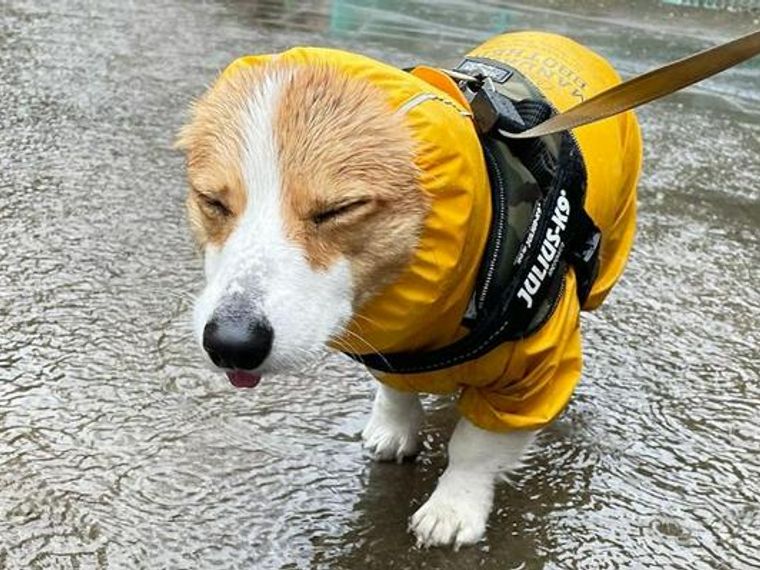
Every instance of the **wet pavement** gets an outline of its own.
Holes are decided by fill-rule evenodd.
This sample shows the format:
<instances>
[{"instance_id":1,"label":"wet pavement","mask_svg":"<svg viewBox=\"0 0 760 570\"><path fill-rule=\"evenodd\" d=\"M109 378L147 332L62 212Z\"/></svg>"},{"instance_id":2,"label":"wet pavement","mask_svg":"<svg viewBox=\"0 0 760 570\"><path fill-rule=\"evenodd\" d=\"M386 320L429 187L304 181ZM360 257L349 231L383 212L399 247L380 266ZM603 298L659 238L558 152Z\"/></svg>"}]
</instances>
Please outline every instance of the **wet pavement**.
<instances>
[{"instance_id":1,"label":"wet pavement","mask_svg":"<svg viewBox=\"0 0 760 570\"><path fill-rule=\"evenodd\" d=\"M640 111L646 146L645 170L640 190L640 232L626 276L603 308L583 321L586 351L585 377L566 413L540 437L540 453L499 492L487 543L460 551L415 549L405 521L428 495L445 464L444 445L456 417L445 399L429 399L424 452L414 465L374 465L361 448L359 433L369 412L373 385L365 373L339 356L330 357L298 377L268 378L255 391L233 390L224 378L206 371L191 339L188 310L201 279L200 263L186 232L182 207L184 188L182 157L170 147L188 104L227 62L240 54L278 51L295 44L329 45L362 52L402 65L423 62L451 65L462 51L502 29L539 28L570 34L610 58L625 77L760 26L760 13L689 9L646 2L543 1L530 4L356 0L292 2L115 2L0 1L0 568L289 568L710 568L740 569L760 567L760 90L760 59Z\"/></svg>"}]
</instances>

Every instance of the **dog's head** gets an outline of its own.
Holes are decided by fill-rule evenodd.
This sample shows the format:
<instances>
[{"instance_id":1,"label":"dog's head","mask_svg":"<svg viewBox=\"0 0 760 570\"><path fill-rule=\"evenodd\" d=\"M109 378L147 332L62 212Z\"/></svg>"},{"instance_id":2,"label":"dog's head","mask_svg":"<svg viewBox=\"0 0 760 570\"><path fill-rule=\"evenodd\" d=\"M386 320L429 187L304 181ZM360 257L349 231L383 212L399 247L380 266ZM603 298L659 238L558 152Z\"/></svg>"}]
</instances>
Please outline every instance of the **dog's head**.
<instances>
[{"instance_id":1,"label":"dog's head","mask_svg":"<svg viewBox=\"0 0 760 570\"><path fill-rule=\"evenodd\" d=\"M272 61L262 65L242 66L216 83L194 106L191 121L181 131L178 144L186 153L190 189L187 202L190 223L205 259L206 286L195 305L194 330L208 358L238 385L256 385L261 374L294 371L311 361L330 340L340 336L355 310L400 274L415 250L430 204L419 183L413 139L400 116L392 109L382 91L366 81L354 78L329 65L296 65Z\"/></svg>"}]
</instances>

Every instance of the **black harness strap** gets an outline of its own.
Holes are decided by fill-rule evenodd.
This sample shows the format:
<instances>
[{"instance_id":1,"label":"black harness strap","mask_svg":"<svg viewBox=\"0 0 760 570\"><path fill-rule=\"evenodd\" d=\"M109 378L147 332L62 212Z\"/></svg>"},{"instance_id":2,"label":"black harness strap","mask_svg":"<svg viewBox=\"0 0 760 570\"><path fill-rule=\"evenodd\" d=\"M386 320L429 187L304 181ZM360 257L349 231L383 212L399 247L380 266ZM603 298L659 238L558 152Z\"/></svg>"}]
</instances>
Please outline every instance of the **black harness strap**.
<instances>
[{"instance_id":1,"label":"black harness strap","mask_svg":"<svg viewBox=\"0 0 760 570\"><path fill-rule=\"evenodd\" d=\"M583 208L586 182L585 168L577 143L569 132L562 132L556 161L541 138L505 142L542 187L543 195L536 201L530 226L522 240L516 257L507 258L503 246L508 207L508 191L499 146L506 141L498 135L497 127L509 120L511 130L524 130L545 120L553 111L545 102L527 100L515 104L502 94L491 90L487 95L498 115L487 120L486 128L480 123L481 141L492 193L492 220L473 299L475 318L466 323L470 330L464 337L446 346L428 351L373 354L346 354L375 370L400 374L422 373L451 367L480 357L504 342L525 337L539 328L550 315L551 310L542 316L540 310L546 299L559 300L568 263L574 267L578 278L578 294L581 302L585 301L595 276L601 234ZM499 268L508 268L511 275L506 284L496 279ZM478 102L472 107L478 120Z\"/></svg>"}]
</instances>

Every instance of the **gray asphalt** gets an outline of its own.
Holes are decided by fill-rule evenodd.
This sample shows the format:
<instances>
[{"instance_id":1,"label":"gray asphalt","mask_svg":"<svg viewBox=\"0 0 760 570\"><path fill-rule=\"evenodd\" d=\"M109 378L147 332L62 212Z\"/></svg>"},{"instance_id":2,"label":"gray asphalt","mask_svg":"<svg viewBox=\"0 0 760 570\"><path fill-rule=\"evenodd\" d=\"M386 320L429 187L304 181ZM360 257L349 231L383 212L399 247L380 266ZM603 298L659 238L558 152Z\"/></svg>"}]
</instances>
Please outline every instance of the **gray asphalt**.
<instances>
[{"instance_id":1,"label":"gray asphalt","mask_svg":"<svg viewBox=\"0 0 760 570\"><path fill-rule=\"evenodd\" d=\"M424 452L414 465L373 465L361 448L359 433L368 414L373 386L363 371L336 355L296 377L268 378L254 391L238 391L204 367L189 334L188 311L201 282L200 261L185 230L183 158L170 147L188 105L226 64L241 54L279 51L295 44L329 45L362 52L398 64L452 64L465 49L502 29L539 28L569 34L611 59L625 77L759 27L759 12L689 9L649 2L546 0L522 6L500 2L416 1L151 2L9 0L0 7L0 568L347 568L727 568L760 568L760 350L760 59L640 111L646 147L645 170L640 189L640 232L626 276L603 308L584 320L585 376L569 409L541 437L539 454L499 492L487 543L458 552L417 550L406 530L406 520L428 495L445 464L444 445L455 418L447 399L429 399Z\"/></svg>"}]
</instances>

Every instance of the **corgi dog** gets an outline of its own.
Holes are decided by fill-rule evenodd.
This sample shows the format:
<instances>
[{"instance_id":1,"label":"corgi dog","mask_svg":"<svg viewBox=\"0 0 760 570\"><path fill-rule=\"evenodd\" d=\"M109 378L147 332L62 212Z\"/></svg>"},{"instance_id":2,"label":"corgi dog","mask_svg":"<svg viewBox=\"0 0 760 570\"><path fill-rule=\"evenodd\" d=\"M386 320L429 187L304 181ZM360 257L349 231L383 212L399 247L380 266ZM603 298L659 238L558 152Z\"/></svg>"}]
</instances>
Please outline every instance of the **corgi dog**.
<instances>
[{"instance_id":1,"label":"corgi dog","mask_svg":"<svg viewBox=\"0 0 760 570\"><path fill-rule=\"evenodd\" d=\"M550 166L546 181L533 172L532 148L501 149L509 164L502 169L508 204L504 220L521 210L511 191L533 185L538 191L524 193L526 208L508 229L492 205L495 179L468 99L450 75L423 66L409 73L355 54L320 48L298 48L276 55L248 56L235 61L193 106L191 119L179 134L178 145L185 152L189 185L187 207L190 226L203 253L206 283L194 306L194 332L205 357L237 387L253 388L267 375L296 373L330 348L362 356L422 353L451 345L467 335L466 319L480 286L506 291L508 283L484 271L491 235L499 235L509 271L517 271L538 226L548 179L557 174ZM497 479L519 465L539 429L561 412L580 376L580 310L598 307L621 273L632 242L635 223L635 187L640 167L641 145L636 117L629 113L566 134L583 177L576 190L563 185L545 242L517 301L537 306L543 280L556 280L541 313L532 314L533 327L468 360L452 358L449 366L402 373L369 366L380 383L362 441L376 459L399 461L416 453L423 412L418 393L458 393L461 416L448 445L448 465L430 498L411 516L410 529L421 546L473 544L484 538ZM461 70L485 73L517 102L537 99L555 111L565 109L620 80L604 59L566 38L531 31L495 37L469 53ZM559 261L567 211L583 207L601 234L599 260L584 295L577 294L582 278L575 265ZM564 200L575 191L579 200Z\"/></svg>"}]
</instances>

